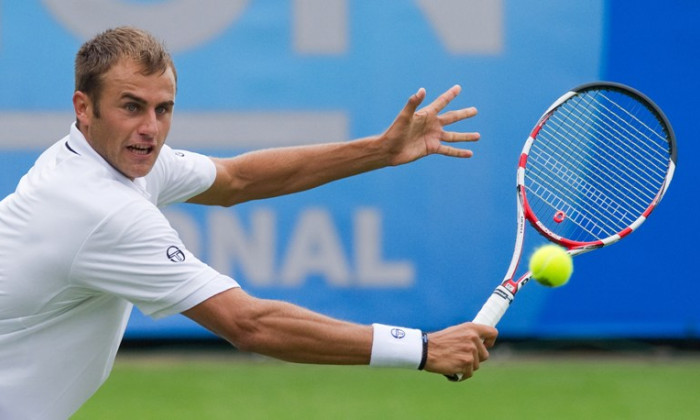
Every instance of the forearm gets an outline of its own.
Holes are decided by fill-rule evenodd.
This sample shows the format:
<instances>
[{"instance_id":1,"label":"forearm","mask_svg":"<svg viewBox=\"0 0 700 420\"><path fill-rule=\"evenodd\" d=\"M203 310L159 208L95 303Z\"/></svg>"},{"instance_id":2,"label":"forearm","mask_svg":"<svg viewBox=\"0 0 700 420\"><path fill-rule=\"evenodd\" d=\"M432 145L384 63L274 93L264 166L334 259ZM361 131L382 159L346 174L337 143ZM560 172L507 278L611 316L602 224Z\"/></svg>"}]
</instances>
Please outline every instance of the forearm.
<instances>
[{"instance_id":1,"label":"forearm","mask_svg":"<svg viewBox=\"0 0 700 420\"><path fill-rule=\"evenodd\" d=\"M369 364L372 344L372 327L355 324L334 319L285 302L252 298L239 290L230 293L226 293L210 298L206 305L201 305L185 312L185 314L227 340L242 351L252 352L291 362L322 364Z\"/></svg>"},{"instance_id":2,"label":"forearm","mask_svg":"<svg viewBox=\"0 0 700 420\"><path fill-rule=\"evenodd\" d=\"M443 109L460 91L460 86L454 86L440 96L428 106L416 111L425 97L425 90L421 89L409 98L408 102L388 129L380 135L369 137L348 142L271 149L252 152L228 159L214 159L217 174L213 185L205 192L188 200L193 203L228 206L248 201L278 196L306 190L340 179L384 167L405 164L431 154L440 154L453 157L466 158L473 156L471 151L454 147L448 143L477 141L481 135L477 133L446 132L442 127L476 115L474 107L440 113Z\"/></svg>"},{"instance_id":3,"label":"forearm","mask_svg":"<svg viewBox=\"0 0 700 420\"><path fill-rule=\"evenodd\" d=\"M215 159L218 174L224 175L217 181L219 189L217 204L225 200L228 205L294 193L314 188L330 182L387 166L387 155L382 149L377 137L369 137L344 143L335 143L268 149L250 152L228 159Z\"/></svg>"},{"instance_id":4,"label":"forearm","mask_svg":"<svg viewBox=\"0 0 700 420\"><path fill-rule=\"evenodd\" d=\"M369 364L372 342L372 328L331 319L295 306L276 301L267 301L265 313L248 326L245 342L239 341L237 345L243 350L254 352L292 362L321 364L352 365Z\"/></svg>"},{"instance_id":5,"label":"forearm","mask_svg":"<svg viewBox=\"0 0 700 420\"><path fill-rule=\"evenodd\" d=\"M412 368L423 368L428 371L445 374L461 373L466 380L478 368L479 362L488 359L487 347L493 346L497 331L491 327L469 323L458 325L427 335L418 330L382 325L366 326L337 320L288 303L251 297L240 289L232 289L210 298L183 313L242 350L261 354L291 362L341 365L360 364L364 365Z\"/></svg>"}]
</instances>

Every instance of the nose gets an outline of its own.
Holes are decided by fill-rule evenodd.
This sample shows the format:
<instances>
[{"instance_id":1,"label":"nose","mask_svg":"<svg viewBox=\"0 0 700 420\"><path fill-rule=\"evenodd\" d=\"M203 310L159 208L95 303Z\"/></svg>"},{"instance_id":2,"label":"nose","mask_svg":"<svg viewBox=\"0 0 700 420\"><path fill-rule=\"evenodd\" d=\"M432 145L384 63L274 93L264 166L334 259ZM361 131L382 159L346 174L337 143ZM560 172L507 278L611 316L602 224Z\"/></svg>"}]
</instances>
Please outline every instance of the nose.
<instances>
[{"instance_id":1,"label":"nose","mask_svg":"<svg viewBox=\"0 0 700 420\"><path fill-rule=\"evenodd\" d=\"M155 110L150 110L144 113L143 118L138 130L139 135L149 138L155 137L158 132L158 120L156 115Z\"/></svg>"}]
</instances>

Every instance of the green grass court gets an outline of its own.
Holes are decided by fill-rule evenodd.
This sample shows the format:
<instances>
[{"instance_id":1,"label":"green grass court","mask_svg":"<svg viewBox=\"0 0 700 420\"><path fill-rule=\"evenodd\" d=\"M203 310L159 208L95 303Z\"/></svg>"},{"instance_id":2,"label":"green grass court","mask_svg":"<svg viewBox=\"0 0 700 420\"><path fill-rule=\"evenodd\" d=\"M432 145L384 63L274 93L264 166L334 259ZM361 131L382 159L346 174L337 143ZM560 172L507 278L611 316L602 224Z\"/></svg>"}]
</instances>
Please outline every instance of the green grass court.
<instances>
[{"instance_id":1,"label":"green grass court","mask_svg":"<svg viewBox=\"0 0 700 420\"><path fill-rule=\"evenodd\" d=\"M473 378L461 384L454 384L437 375L402 370L298 365L232 355L203 356L190 354L169 356L127 354L119 357L109 380L73 418L78 419L310 419L467 419L471 418L514 419L700 419L700 357L696 354L599 354L595 352L571 354L529 352L525 355L496 350Z\"/></svg>"}]
</instances>

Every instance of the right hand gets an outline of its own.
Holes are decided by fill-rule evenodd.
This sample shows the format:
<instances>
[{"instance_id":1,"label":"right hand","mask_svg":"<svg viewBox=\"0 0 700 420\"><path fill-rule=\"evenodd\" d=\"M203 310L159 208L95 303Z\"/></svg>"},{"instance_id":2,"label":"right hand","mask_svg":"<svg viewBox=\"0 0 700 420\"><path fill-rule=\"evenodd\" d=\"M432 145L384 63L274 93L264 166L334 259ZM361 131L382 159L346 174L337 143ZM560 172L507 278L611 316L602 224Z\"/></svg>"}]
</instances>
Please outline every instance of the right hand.
<instances>
[{"instance_id":1,"label":"right hand","mask_svg":"<svg viewBox=\"0 0 700 420\"><path fill-rule=\"evenodd\" d=\"M468 322L428 334L428 354L424 370L449 376L461 374L460 381L470 378L479 367L480 363L487 360L489 356L488 349L494 345L498 332L494 327Z\"/></svg>"}]
</instances>

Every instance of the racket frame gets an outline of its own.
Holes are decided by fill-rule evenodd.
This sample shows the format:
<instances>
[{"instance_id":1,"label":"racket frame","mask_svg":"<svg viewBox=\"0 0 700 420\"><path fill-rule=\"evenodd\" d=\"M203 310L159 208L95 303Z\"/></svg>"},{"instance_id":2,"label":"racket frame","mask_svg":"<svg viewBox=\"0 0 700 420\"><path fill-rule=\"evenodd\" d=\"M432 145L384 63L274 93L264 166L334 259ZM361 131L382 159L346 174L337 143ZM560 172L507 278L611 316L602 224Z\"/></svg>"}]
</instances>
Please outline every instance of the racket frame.
<instances>
[{"instance_id":1,"label":"racket frame","mask_svg":"<svg viewBox=\"0 0 700 420\"><path fill-rule=\"evenodd\" d=\"M516 191L517 211L517 230L513 255L504 279L494 290L475 317L472 322L483 325L496 326L514 299L519 290L531 279L532 274L529 270L515 280L515 274L520 262L525 236L526 220L541 234L549 240L564 247L567 253L573 257L593 250L613 244L637 229L648 217L664 196L673 177L677 159L677 152L675 135L669 121L659 107L650 99L642 93L628 86L614 82L600 81L578 86L560 97L543 113L525 143L518 162ZM668 170L659 190L647 208L637 219L624 229L605 238L589 242L573 241L556 234L546 227L536 216L528 204L525 183L525 170L530 149L541 129L557 109L568 100L581 93L598 88L621 92L636 99L655 115L666 130L670 156ZM460 372L452 375L444 375L451 381L459 381L464 377Z\"/></svg>"},{"instance_id":2,"label":"racket frame","mask_svg":"<svg viewBox=\"0 0 700 420\"><path fill-rule=\"evenodd\" d=\"M500 320L514 299L518 291L531 279L532 274L529 270L515 280L515 274L520 262L525 236L526 220L542 235L549 240L565 248L568 255L575 256L615 243L641 226L665 195L674 173L677 159L677 152L674 132L667 118L658 106L641 92L620 83L601 81L578 86L560 97L544 112L531 132L522 149L518 162L516 191L517 199L517 230L513 255L504 279L496 288L473 320L474 323L495 326ZM670 156L667 174L657 194L643 213L632 223L624 229L605 238L589 242L582 242L570 240L551 231L539 220L528 204L525 182L525 170L530 150L543 126L559 107L573 97L589 90L604 89L618 91L635 98L654 114L666 129Z\"/></svg>"}]
</instances>

